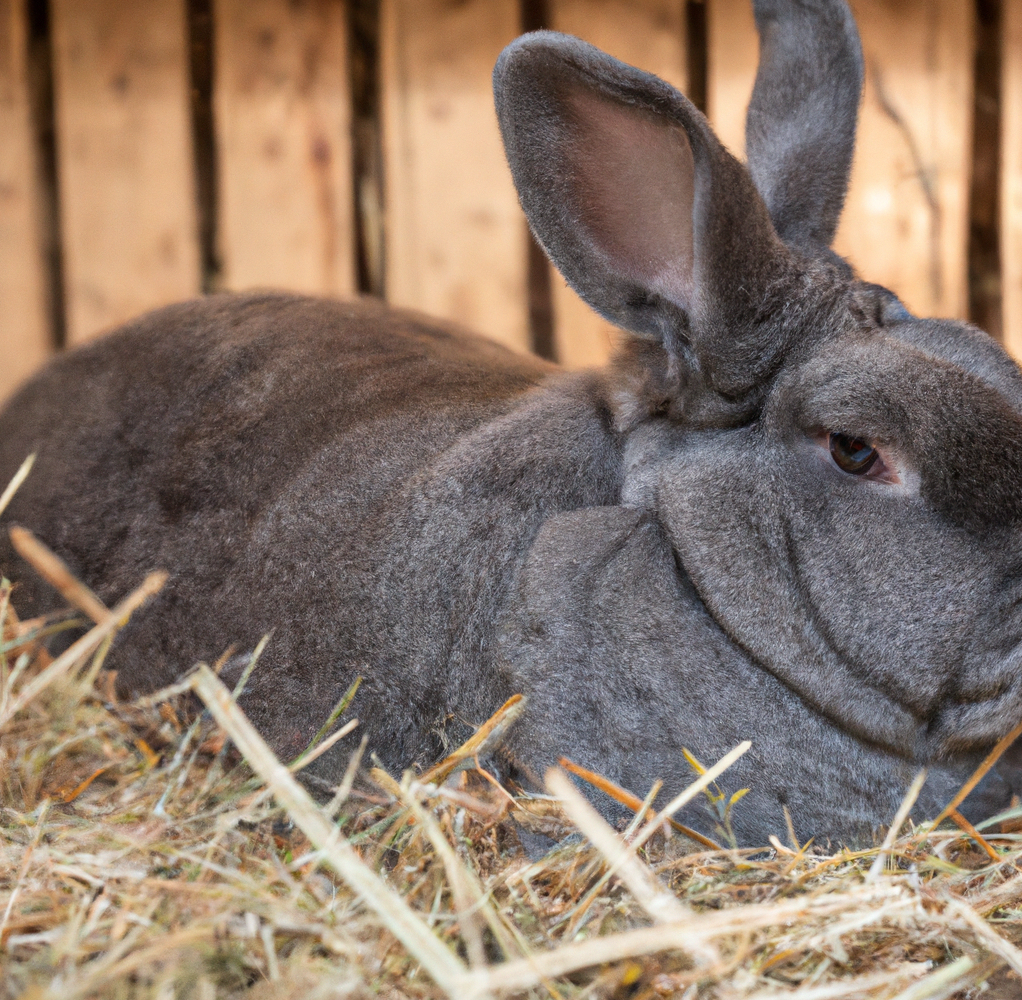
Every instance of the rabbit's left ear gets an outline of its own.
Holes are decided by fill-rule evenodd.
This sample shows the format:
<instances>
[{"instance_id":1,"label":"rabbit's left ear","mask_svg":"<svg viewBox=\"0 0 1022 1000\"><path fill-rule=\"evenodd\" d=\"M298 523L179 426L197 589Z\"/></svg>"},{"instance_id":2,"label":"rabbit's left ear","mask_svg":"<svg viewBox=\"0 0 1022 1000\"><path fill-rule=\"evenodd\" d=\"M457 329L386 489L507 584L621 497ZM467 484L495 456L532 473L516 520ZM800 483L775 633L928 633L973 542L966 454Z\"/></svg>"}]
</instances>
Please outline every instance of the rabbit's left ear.
<instances>
[{"instance_id":1,"label":"rabbit's left ear","mask_svg":"<svg viewBox=\"0 0 1022 1000\"><path fill-rule=\"evenodd\" d=\"M697 363L718 393L738 398L763 379L787 345L774 324L762 321L784 309L784 303L798 297L790 251L777 235L748 171L725 150L699 111L675 89L654 76L624 64L576 38L546 31L520 37L504 50L493 72L496 106L506 153L522 204L534 233L569 283L595 309L620 326L662 342L672 355L694 350Z\"/></svg>"},{"instance_id":2,"label":"rabbit's left ear","mask_svg":"<svg viewBox=\"0 0 1022 1000\"><path fill-rule=\"evenodd\" d=\"M784 241L815 255L826 251L834 237L848 185L863 78L863 60L857 27L845 0L754 0L754 11L760 39L760 59L754 90L747 114L746 141L749 171L765 202L777 232Z\"/></svg>"}]
</instances>

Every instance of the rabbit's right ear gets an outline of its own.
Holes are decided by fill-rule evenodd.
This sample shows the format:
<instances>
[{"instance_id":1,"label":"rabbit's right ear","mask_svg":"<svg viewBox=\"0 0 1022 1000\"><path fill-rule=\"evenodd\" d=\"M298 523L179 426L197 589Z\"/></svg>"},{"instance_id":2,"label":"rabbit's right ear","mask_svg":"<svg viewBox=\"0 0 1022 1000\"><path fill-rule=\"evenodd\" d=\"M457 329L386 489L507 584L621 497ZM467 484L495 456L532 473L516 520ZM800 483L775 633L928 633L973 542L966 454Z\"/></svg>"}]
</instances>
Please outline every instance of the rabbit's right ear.
<instances>
[{"instance_id":1,"label":"rabbit's right ear","mask_svg":"<svg viewBox=\"0 0 1022 1000\"><path fill-rule=\"evenodd\" d=\"M777 237L765 205L746 168L725 150L702 115L682 94L656 77L622 63L581 40L549 31L522 36L504 50L493 72L496 106L508 161L528 220L539 241L572 287L599 312L618 325L661 342L672 356L688 354L715 391L736 400L765 379L787 347L786 329L763 319L785 313L785 303L800 298L790 284L798 280L790 249Z\"/></svg>"}]
</instances>

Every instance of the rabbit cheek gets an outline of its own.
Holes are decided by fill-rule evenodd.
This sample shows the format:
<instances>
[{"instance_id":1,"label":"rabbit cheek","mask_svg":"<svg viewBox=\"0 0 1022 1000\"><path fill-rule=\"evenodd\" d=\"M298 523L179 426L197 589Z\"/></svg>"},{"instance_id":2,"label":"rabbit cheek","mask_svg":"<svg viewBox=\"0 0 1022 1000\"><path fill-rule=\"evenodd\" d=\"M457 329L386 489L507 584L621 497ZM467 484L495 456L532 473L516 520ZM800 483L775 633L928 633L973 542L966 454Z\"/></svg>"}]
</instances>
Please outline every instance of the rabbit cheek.
<instances>
[{"instance_id":1,"label":"rabbit cheek","mask_svg":"<svg viewBox=\"0 0 1022 1000\"><path fill-rule=\"evenodd\" d=\"M1001 674L1010 674L1001 685L994 685L989 697L983 698L984 691L962 691L959 696L969 699L942 708L930 729L929 740L934 756L945 757L958 753L986 748L1015 728L1022 719L1022 655L1016 654L1005 664Z\"/></svg>"},{"instance_id":2,"label":"rabbit cheek","mask_svg":"<svg viewBox=\"0 0 1022 1000\"><path fill-rule=\"evenodd\" d=\"M909 757L922 750L921 720L916 705L901 703L898 690L886 687L887 676L845 654L847 628L863 629L862 617L853 615L846 621L834 612L844 607L848 590L846 578L829 576L819 596L806 576L814 572L814 548L835 542L825 497L821 498L819 486L796 489L785 478L791 470L790 454L776 451L756 431L751 430L693 436L694 444L663 465L658 482L658 510L679 559L709 614L742 654L795 690L812 707L851 734ZM858 567L841 564L841 574L855 573ZM805 526L823 524L820 534ZM882 638L870 637L873 645L882 644Z\"/></svg>"},{"instance_id":3,"label":"rabbit cheek","mask_svg":"<svg viewBox=\"0 0 1022 1000\"><path fill-rule=\"evenodd\" d=\"M940 531L942 525L921 503L895 495L883 496L880 489L851 482L848 489L836 490L814 509L795 503L786 523L804 598L823 622L830 644L842 658L855 664L856 673L923 718L930 717L951 685L969 649L990 592L983 575L969 571L975 560L969 537Z\"/></svg>"}]
</instances>

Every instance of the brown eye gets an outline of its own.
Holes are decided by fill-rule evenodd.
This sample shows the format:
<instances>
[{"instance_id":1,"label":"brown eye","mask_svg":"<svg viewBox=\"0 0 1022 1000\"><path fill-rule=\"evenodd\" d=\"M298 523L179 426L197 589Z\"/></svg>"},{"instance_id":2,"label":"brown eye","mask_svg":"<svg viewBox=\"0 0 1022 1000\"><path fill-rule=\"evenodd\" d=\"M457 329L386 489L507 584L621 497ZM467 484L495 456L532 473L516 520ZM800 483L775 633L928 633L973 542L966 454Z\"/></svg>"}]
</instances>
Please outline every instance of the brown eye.
<instances>
[{"instance_id":1,"label":"brown eye","mask_svg":"<svg viewBox=\"0 0 1022 1000\"><path fill-rule=\"evenodd\" d=\"M853 475L863 475L869 471L878 458L878 452L869 443L842 433L831 433L829 437L829 446L831 455L841 470Z\"/></svg>"}]
</instances>

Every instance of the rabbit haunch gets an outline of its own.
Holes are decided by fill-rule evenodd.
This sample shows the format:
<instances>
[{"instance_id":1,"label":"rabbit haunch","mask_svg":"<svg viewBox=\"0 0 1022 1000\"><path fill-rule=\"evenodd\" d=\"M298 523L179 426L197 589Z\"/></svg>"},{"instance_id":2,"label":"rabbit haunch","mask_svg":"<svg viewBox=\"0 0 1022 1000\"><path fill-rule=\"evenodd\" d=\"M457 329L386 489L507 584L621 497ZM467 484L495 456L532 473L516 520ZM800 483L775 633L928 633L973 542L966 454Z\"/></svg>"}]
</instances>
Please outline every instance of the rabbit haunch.
<instances>
[{"instance_id":1,"label":"rabbit haunch","mask_svg":"<svg viewBox=\"0 0 1022 1000\"><path fill-rule=\"evenodd\" d=\"M53 363L13 399L0 419L0 479L35 449L40 458L4 521L28 525L108 600L121 595L154 566L171 571L169 586L121 635L109 657L125 693L164 685L198 660L274 635L244 694L244 707L283 756L301 750L355 676L364 677L356 708L372 749L390 769L429 764L518 691L529 703L494 764L527 780L563 754L641 794L659 777L670 793L691 778L683 747L710 761L747 738L754 746L727 775L728 787L750 786L733 820L740 841L757 844L783 827L786 805L800 837L861 839L890 819L921 763L931 767L916 813L935 814L995 741L1022 719L1022 459L1022 376L997 344L966 324L912 318L889 291L859 281L829 248L848 181L862 63L853 19L841 0L756 0L762 61L749 113L748 167L725 151L695 107L668 85L567 36L535 32L508 46L493 73L498 115L512 172L532 228L565 277L591 305L633 333L607 370L570 374L404 312L283 295L220 296L163 309ZM1022 786L1016 760L1005 757L962 808L974 818L1004 806ZM28 615L56 604L11 551L4 536L0 568L21 581L15 603ZM323 778L335 778L347 763L343 744L316 763ZM835 442L878 461L835 462ZM712 822L694 806L685 821L712 833Z\"/></svg>"}]
</instances>

